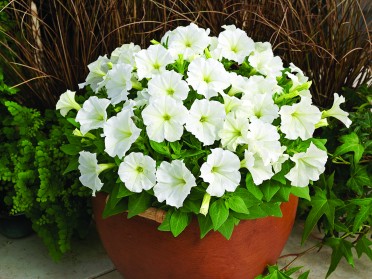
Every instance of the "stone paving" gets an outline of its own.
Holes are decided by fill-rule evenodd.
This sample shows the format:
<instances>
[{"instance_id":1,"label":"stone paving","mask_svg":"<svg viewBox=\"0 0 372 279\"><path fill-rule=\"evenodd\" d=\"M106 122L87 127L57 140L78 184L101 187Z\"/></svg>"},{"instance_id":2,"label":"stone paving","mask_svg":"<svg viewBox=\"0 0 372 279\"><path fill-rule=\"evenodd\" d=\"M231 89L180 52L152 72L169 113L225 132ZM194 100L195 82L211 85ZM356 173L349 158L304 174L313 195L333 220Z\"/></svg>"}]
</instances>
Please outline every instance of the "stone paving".
<instances>
[{"instance_id":1,"label":"stone paving","mask_svg":"<svg viewBox=\"0 0 372 279\"><path fill-rule=\"evenodd\" d=\"M60 262L56 263L51 260L46 249L39 238L35 235L19 240L10 240L0 235L0 279L63 279L67 278L72 279L122 279L107 256L100 242L96 232L92 230L87 239L74 242L74 252L70 253ZM329 264L331 249L323 249L319 252L314 251L296 260L293 266L304 266L304 270L311 269L309 279L320 279L325 277ZM365 255L360 259L356 259L355 264L356 268L354 270L343 258L338 269L328 278L333 279L372 279L372 263ZM301 247L300 242L302 230L302 223L297 223L285 248L282 255L301 252L315 244L314 239L310 239L305 245ZM294 258L286 257L279 260L279 265L284 266Z\"/></svg>"}]
</instances>

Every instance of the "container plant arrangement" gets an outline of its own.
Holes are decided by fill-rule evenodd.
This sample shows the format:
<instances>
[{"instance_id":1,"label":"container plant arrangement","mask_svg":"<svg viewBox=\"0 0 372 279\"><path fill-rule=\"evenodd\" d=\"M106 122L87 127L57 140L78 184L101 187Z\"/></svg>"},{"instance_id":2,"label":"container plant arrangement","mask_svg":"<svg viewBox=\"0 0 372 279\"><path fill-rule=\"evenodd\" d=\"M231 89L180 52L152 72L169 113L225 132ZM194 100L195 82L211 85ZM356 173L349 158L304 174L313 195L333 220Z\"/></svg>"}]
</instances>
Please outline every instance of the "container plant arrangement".
<instances>
[{"instance_id":1,"label":"container plant arrangement","mask_svg":"<svg viewBox=\"0 0 372 279\"><path fill-rule=\"evenodd\" d=\"M167 32L160 42L154 40L146 50L131 43L115 49L109 57L102 56L88 66L90 72L81 87L87 87L83 103L75 100L75 92L69 90L60 97L56 107L75 128L74 136L63 149L73 156L71 166L80 169L80 182L91 189L93 196L100 192L93 200L96 220L104 245L121 273L127 278L147 278L155 273L158 278L187 278L191 272L197 272L195 276L205 278L250 278L260 274L268 263L274 263L285 243L294 220L297 197L309 198L309 185L323 173L328 159L324 140L314 137L316 129L327 125L327 117L336 117L349 127L348 114L339 108L344 99L336 94L334 104L331 109L321 112L312 102L309 90L311 83L301 70L293 64L285 68L280 57L274 56L270 43L254 42L244 31L232 25L223 26L224 30L216 37L208 36L210 31L192 24ZM158 230L169 231L176 237L150 229L157 224L138 217L127 220L116 215L125 211L129 219L138 214L162 223ZM209 244L209 252L203 244L211 240L218 241ZM198 226L202 240L194 237ZM233 247L233 243L245 251L238 253ZM225 254L229 249L236 252L235 257L229 253ZM189 253L197 257L192 260L186 257ZM150 260L145 260L145 254L149 254ZM246 232L239 230L244 227L248 227ZM110 244L110 238L118 241ZM170 247L163 243L170 241ZM260 248L266 251L260 255ZM265 254L272 249L272 255Z\"/></svg>"}]
</instances>

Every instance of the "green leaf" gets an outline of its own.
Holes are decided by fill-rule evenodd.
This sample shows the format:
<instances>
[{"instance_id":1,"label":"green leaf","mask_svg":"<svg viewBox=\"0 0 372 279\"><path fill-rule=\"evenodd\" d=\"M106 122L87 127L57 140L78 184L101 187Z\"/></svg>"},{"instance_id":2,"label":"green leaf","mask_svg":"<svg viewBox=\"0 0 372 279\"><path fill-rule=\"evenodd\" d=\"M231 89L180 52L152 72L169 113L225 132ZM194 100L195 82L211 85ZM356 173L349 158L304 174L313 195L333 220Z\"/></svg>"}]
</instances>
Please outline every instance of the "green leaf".
<instances>
[{"instance_id":1,"label":"green leaf","mask_svg":"<svg viewBox=\"0 0 372 279\"><path fill-rule=\"evenodd\" d=\"M60 148L65 154L70 155L77 155L81 150L80 146L71 144L65 144L67 145L62 145Z\"/></svg>"},{"instance_id":2,"label":"green leaf","mask_svg":"<svg viewBox=\"0 0 372 279\"><path fill-rule=\"evenodd\" d=\"M352 254L351 248L353 247L352 243L341 238L336 238L335 237L327 239L326 244L332 248L331 263L326 275L326 278L335 270L340 261L342 257L344 257L350 265L354 267L353 255Z\"/></svg>"},{"instance_id":3,"label":"green leaf","mask_svg":"<svg viewBox=\"0 0 372 279\"><path fill-rule=\"evenodd\" d=\"M181 153L182 145L183 144L181 144L177 141L173 142L171 142L170 145L171 148L174 153L174 154L179 155Z\"/></svg>"},{"instance_id":4,"label":"green leaf","mask_svg":"<svg viewBox=\"0 0 372 279\"><path fill-rule=\"evenodd\" d=\"M311 204L312 208L309 213L305 222L304 230L302 238L302 243L304 243L319 220L323 215L326 215L327 219L330 224L333 230L334 225L335 207L335 203L328 199L325 192L319 188L316 188L316 194L312 197Z\"/></svg>"},{"instance_id":5,"label":"green leaf","mask_svg":"<svg viewBox=\"0 0 372 279\"><path fill-rule=\"evenodd\" d=\"M74 118L66 118L67 121L75 127L78 128L80 128L80 124L77 122L76 122Z\"/></svg>"},{"instance_id":6,"label":"green leaf","mask_svg":"<svg viewBox=\"0 0 372 279\"><path fill-rule=\"evenodd\" d=\"M111 195L107 202L102 215L104 219L105 218L106 218L113 215L119 214L127 210L128 208L128 204L126 200L122 199L118 201L117 200L116 198L111 198Z\"/></svg>"},{"instance_id":7,"label":"green leaf","mask_svg":"<svg viewBox=\"0 0 372 279\"><path fill-rule=\"evenodd\" d=\"M241 213L248 214L249 212L247 207L244 201L241 197L235 195L230 197L229 197L226 203L228 207L229 208L236 212Z\"/></svg>"},{"instance_id":8,"label":"green leaf","mask_svg":"<svg viewBox=\"0 0 372 279\"><path fill-rule=\"evenodd\" d=\"M231 237L234 229L235 223L234 219L236 219L232 216L229 216L226 221L222 224L218 230L228 241Z\"/></svg>"},{"instance_id":9,"label":"green leaf","mask_svg":"<svg viewBox=\"0 0 372 279\"><path fill-rule=\"evenodd\" d=\"M190 218L188 213L183 212L179 210L175 210L171 216L170 221L170 228L172 233L174 237L176 237L186 228L190 221Z\"/></svg>"},{"instance_id":10,"label":"green leaf","mask_svg":"<svg viewBox=\"0 0 372 279\"><path fill-rule=\"evenodd\" d=\"M289 197L291 193L292 187L290 186L281 185L279 190L275 195L274 200L287 201L289 200Z\"/></svg>"},{"instance_id":11,"label":"green leaf","mask_svg":"<svg viewBox=\"0 0 372 279\"><path fill-rule=\"evenodd\" d=\"M244 201L247 208L249 208L253 206L261 203L261 201L259 200L251 193L246 189L242 187L239 187L235 190L234 195L235 196L239 196Z\"/></svg>"},{"instance_id":12,"label":"green leaf","mask_svg":"<svg viewBox=\"0 0 372 279\"><path fill-rule=\"evenodd\" d=\"M150 140L150 144L151 146L154 150L155 151L160 154L165 155L169 157L171 156L169 149L165 142L162 142L160 143Z\"/></svg>"},{"instance_id":13,"label":"green leaf","mask_svg":"<svg viewBox=\"0 0 372 279\"><path fill-rule=\"evenodd\" d=\"M266 200L267 201L269 202L278 191L279 191L280 187L278 183L272 183L270 179L269 181L264 181L260 187L261 190Z\"/></svg>"},{"instance_id":14,"label":"green leaf","mask_svg":"<svg viewBox=\"0 0 372 279\"><path fill-rule=\"evenodd\" d=\"M124 184L120 182L119 184L118 182L119 187L118 194L117 193L117 198L122 198L133 195L134 194L136 193L132 192L126 188Z\"/></svg>"},{"instance_id":15,"label":"green leaf","mask_svg":"<svg viewBox=\"0 0 372 279\"><path fill-rule=\"evenodd\" d=\"M355 165L354 168L351 168L351 174L349 179L346 184L346 185L359 194L363 194L363 187L369 185L371 185L371 179L367 171L367 165L363 166L359 165Z\"/></svg>"},{"instance_id":16,"label":"green leaf","mask_svg":"<svg viewBox=\"0 0 372 279\"><path fill-rule=\"evenodd\" d=\"M351 134L345 135L341 137L340 136L340 140L343 144L337 147L335 151L333 156L335 157L350 152L354 152L354 163L358 163L362 157L364 151L364 147L360 143L358 135L356 133L352 132Z\"/></svg>"},{"instance_id":17,"label":"green leaf","mask_svg":"<svg viewBox=\"0 0 372 279\"><path fill-rule=\"evenodd\" d=\"M280 206L281 204L280 202L272 203L267 203L265 202L261 204L261 208L267 215L268 216L281 217L283 216L282 213Z\"/></svg>"},{"instance_id":18,"label":"green leaf","mask_svg":"<svg viewBox=\"0 0 372 279\"><path fill-rule=\"evenodd\" d=\"M210 216L212 221L214 230L218 230L221 225L226 221L229 215L229 209L227 208L223 199L219 199L217 200L211 204L209 211Z\"/></svg>"},{"instance_id":19,"label":"green leaf","mask_svg":"<svg viewBox=\"0 0 372 279\"><path fill-rule=\"evenodd\" d=\"M291 189L291 193L296 196L300 198L303 198L309 201L311 200L311 198L309 192L309 187L298 187L292 186Z\"/></svg>"},{"instance_id":20,"label":"green leaf","mask_svg":"<svg viewBox=\"0 0 372 279\"><path fill-rule=\"evenodd\" d=\"M255 185L251 174L249 172L246 177L246 186L248 190L251 194L259 200L262 200L263 196L263 194L259 187L256 185Z\"/></svg>"},{"instance_id":21,"label":"green leaf","mask_svg":"<svg viewBox=\"0 0 372 279\"><path fill-rule=\"evenodd\" d=\"M200 214L198 215L197 215L200 231L200 238L203 238L207 233L213 229L213 226L212 221L209 215L205 216Z\"/></svg>"},{"instance_id":22,"label":"green leaf","mask_svg":"<svg viewBox=\"0 0 372 279\"><path fill-rule=\"evenodd\" d=\"M200 200L196 200L186 199L183 204L183 205L181 209L184 212L191 212L197 214L199 213L201 205L201 201Z\"/></svg>"},{"instance_id":23,"label":"green leaf","mask_svg":"<svg viewBox=\"0 0 372 279\"><path fill-rule=\"evenodd\" d=\"M129 196L128 205L128 218L130 218L143 212L151 206L152 200L152 196L146 192L144 191L139 194L136 194Z\"/></svg>"},{"instance_id":24,"label":"green leaf","mask_svg":"<svg viewBox=\"0 0 372 279\"><path fill-rule=\"evenodd\" d=\"M368 240L364 234L357 242L355 246L355 248L357 252L359 258L361 257L364 252L367 256L368 256L371 261L372 259L372 251L370 247L371 245L372 247L372 241Z\"/></svg>"},{"instance_id":25,"label":"green leaf","mask_svg":"<svg viewBox=\"0 0 372 279\"><path fill-rule=\"evenodd\" d=\"M64 175L72 171L77 170L79 165L78 160L78 158L76 157L72 157L68 165L64 171L63 174Z\"/></svg>"},{"instance_id":26,"label":"green leaf","mask_svg":"<svg viewBox=\"0 0 372 279\"><path fill-rule=\"evenodd\" d=\"M309 275L310 271L310 270L307 271L301 274L298 278L299 279L307 279Z\"/></svg>"},{"instance_id":27,"label":"green leaf","mask_svg":"<svg viewBox=\"0 0 372 279\"><path fill-rule=\"evenodd\" d=\"M369 218L371 215L372 217L372 202L368 205L364 205L359 208L359 211L355 216L353 227L353 232L358 232L361 228L365 221L366 222Z\"/></svg>"},{"instance_id":28,"label":"green leaf","mask_svg":"<svg viewBox=\"0 0 372 279\"><path fill-rule=\"evenodd\" d=\"M167 211L165 218L161 224L158 228L159 231L171 231L170 222L171 217L173 213L173 210L171 209Z\"/></svg>"}]
</instances>

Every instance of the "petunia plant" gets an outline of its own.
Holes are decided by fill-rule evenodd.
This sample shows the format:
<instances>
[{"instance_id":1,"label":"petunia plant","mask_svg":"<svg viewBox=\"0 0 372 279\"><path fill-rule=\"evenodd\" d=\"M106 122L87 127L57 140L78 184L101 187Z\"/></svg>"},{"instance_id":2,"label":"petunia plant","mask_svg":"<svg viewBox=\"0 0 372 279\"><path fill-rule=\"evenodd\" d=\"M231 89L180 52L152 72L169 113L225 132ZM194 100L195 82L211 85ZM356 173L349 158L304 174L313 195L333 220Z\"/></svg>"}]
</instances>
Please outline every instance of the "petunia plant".
<instances>
[{"instance_id":1,"label":"petunia plant","mask_svg":"<svg viewBox=\"0 0 372 279\"><path fill-rule=\"evenodd\" d=\"M64 151L74 156L66 172L79 168L81 183L92 190L93 197L97 191L107 192L109 196L104 213L105 217L127 210L129 218L151 207L164 209L168 214L158 229L172 232L176 237L186 228L195 214L200 224L201 238L212 230L220 232L229 239L235 226L242 220L281 215L280 204L289 200L290 194L309 199L309 186L323 173L328 158L324 140L313 136L316 129L327 126L327 117L336 117L346 125L350 125L348 114L339 108L344 99L335 94L335 102L332 108L323 112L313 105L309 89L312 84L301 70L292 63L285 68L280 57L274 55L270 43L255 42L242 30L232 25L223 27L223 31L216 37L210 36L209 31L192 24L167 32L159 42L154 40L146 50L132 43L124 45L114 50L110 56L101 56L87 67L90 71L84 83L78 86L85 89L85 98L75 96L75 92L69 91L61 95L57 108L76 129Z\"/></svg>"}]
</instances>

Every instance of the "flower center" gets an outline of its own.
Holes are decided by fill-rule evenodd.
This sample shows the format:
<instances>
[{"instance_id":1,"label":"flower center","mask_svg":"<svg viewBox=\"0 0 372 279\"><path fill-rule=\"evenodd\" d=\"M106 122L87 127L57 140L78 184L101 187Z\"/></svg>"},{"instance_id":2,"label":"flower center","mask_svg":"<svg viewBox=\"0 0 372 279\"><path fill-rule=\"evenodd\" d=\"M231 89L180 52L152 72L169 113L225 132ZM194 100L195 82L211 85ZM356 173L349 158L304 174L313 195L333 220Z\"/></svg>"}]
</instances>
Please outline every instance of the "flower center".
<instances>
[{"instance_id":1,"label":"flower center","mask_svg":"<svg viewBox=\"0 0 372 279\"><path fill-rule=\"evenodd\" d=\"M231 49L232 52L237 53L238 51L237 46L232 46Z\"/></svg>"},{"instance_id":2,"label":"flower center","mask_svg":"<svg viewBox=\"0 0 372 279\"><path fill-rule=\"evenodd\" d=\"M136 170L138 173L142 173L144 170L141 166L137 166Z\"/></svg>"},{"instance_id":3,"label":"flower center","mask_svg":"<svg viewBox=\"0 0 372 279\"><path fill-rule=\"evenodd\" d=\"M201 116L200 120L198 121L202 122L202 123L207 121L207 119L208 121L207 116Z\"/></svg>"},{"instance_id":4,"label":"flower center","mask_svg":"<svg viewBox=\"0 0 372 279\"><path fill-rule=\"evenodd\" d=\"M167 94L171 96L173 96L175 92L176 91L172 88L168 88L166 91Z\"/></svg>"},{"instance_id":5,"label":"flower center","mask_svg":"<svg viewBox=\"0 0 372 279\"><path fill-rule=\"evenodd\" d=\"M220 167L214 166L213 166L211 170L212 173L218 172L219 168Z\"/></svg>"},{"instance_id":6,"label":"flower center","mask_svg":"<svg viewBox=\"0 0 372 279\"><path fill-rule=\"evenodd\" d=\"M203 79L206 83L210 83L212 81L210 77L211 76L204 76Z\"/></svg>"},{"instance_id":7,"label":"flower center","mask_svg":"<svg viewBox=\"0 0 372 279\"><path fill-rule=\"evenodd\" d=\"M190 48L191 46L191 42L187 41L186 40L185 45L186 47Z\"/></svg>"},{"instance_id":8,"label":"flower center","mask_svg":"<svg viewBox=\"0 0 372 279\"><path fill-rule=\"evenodd\" d=\"M163 118L165 121L169 121L171 118L171 116L167 114L165 114L164 116L163 114Z\"/></svg>"},{"instance_id":9,"label":"flower center","mask_svg":"<svg viewBox=\"0 0 372 279\"><path fill-rule=\"evenodd\" d=\"M158 62L157 62L153 64L153 68L157 70L159 70L161 66Z\"/></svg>"}]
</instances>

